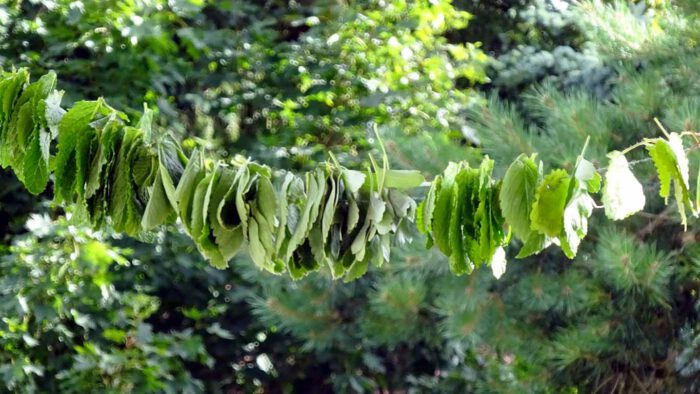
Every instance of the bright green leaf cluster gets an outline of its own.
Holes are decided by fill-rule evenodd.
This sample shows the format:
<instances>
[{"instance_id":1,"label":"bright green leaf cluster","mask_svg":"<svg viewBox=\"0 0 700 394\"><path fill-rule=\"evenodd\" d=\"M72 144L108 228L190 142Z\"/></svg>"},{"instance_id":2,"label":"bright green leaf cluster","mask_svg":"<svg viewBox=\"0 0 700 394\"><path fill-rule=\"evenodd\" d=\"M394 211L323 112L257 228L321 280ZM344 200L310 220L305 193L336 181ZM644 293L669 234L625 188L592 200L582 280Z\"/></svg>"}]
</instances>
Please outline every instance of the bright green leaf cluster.
<instances>
[{"instance_id":1,"label":"bright green leaf cluster","mask_svg":"<svg viewBox=\"0 0 700 394\"><path fill-rule=\"evenodd\" d=\"M539 252L553 243L559 244L567 257L571 258L575 257L580 243L588 232L588 219L591 215L595 204L590 194L598 192L601 184L601 179L592 163L579 156L573 175L562 169L555 169L544 176L542 162L536 163L536 156L520 155L509 168L504 177L500 200L500 206L506 221L511 225L514 235L522 241L523 245L517 257L522 258Z\"/></svg>"},{"instance_id":2,"label":"bright green leaf cluster","mask_svg":"<svg viewBox=\"0 0 700 394\"><path fill-rule=\"evenodd\" d=\"M444 173L434 180L426 197L419 207L419 230L427 236L428 247L435 243L440 250L448 256L451 270L458 275L471 272L477 267L484 263L490 264L497 250L506 243L504 231L504 221L498 201L501 184L492 179L493 161L486 158L478 169L470 167L466 162L450 163Z\"/></svg>"},{"instance_id":3,"label":"bright green leaf cluster","mask_svg":"<svg viewBox=\"0 0 700 394\"><path fill-rule=\"evenodd\" d=\"M16 169L17 176L25 185L30 192L37 193L46 188L49 176L49 146L51 139L51 133L44 115L46 111L46 100L55 87L56 83L56 75L52 73L46 74L37 81L28 85L29 79L29 74L25 69L17 72L1 75L2 79L0 83L0 98L2 102L2 115L0 115L0 166L5 167L11 166Z\"/></svg>"}]
</instances>

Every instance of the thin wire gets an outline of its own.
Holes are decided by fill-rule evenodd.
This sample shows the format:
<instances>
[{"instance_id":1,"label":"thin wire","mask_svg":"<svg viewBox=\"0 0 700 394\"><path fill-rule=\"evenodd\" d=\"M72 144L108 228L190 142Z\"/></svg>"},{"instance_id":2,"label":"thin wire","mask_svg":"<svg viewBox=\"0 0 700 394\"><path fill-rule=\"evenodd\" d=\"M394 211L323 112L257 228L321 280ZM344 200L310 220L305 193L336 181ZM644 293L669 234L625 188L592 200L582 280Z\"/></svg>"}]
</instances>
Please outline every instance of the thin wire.
<instances>
[{"instance_id":1,"label":"thin wire","mask_svg":"<svg viewBox=\"0 0 700 394\"><path fill-rule=\"evenodd\" d=\"M629 163L630 166L633 166L637 164L647 162L653 160L651 159L653 158L649 157L647 158L641 159L630 162ZM691 147L684 150L686 154L700 148L700 143L696 145Z\"/></svg>"},{"instance_id":2,"label":"thin wire","mask_svg":"<svg viewBox=\"0 0 700 394\"><path fill-rule=\"evenodd\" d=\"M641 163L643 163L651 161L653 159L650 157L642 159L641 159L629 162L628 163L631 167ZM600 168L601 171L605 169L606 168ZM686 153L689 151L691 150L687 150Z\"/></svg>"},{"instance_id":3,"label":"thin wire","mask_svg":"<svg viewBox=\"0 0 700 394\"><path fill-rule=\"evenodd\" d=\"M646 158L632 161L628 162L628 165L631 167L644 163L649 162L653 160L650 156ZM415 188L428 188L432 186L432 182L428 181L423 182ZM685 154L698 149L700 148L700 144L684 150ZM603 174L607 171L607 167L596 168L596 172Z\"/></svg>"}]
</instances>

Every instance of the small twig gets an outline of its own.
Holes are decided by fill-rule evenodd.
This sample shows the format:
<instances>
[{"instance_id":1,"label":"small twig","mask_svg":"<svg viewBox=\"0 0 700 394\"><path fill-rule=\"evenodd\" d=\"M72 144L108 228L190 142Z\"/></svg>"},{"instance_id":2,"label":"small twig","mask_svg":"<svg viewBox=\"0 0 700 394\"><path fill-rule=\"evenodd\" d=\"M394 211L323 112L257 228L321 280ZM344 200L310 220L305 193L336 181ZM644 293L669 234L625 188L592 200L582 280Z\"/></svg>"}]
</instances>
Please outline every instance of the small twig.
<instances>
[{"instance_id":1,"label":"small twig","mask_svg":"<svg viewBox=\"0 0 700 394\"><path fill-rule=\"evenodd\" d=\"M697 144L700 144L700 140L698 137L699 134L700 136L700 133L692 131L684 131L679 133L682 136L689 136L693 137L693 138Z\"/></svg>"},{"instance_id":2,"label":"small twig","mask_svg":"<svg viewBox=\"0 0 700 394\"><path fill-rule=\"evenodd\" d=\"M654 117L654 121L659 128L666 137L666 138L670 138L670 135L660 122L658 119L659 118Z\"/></svg>"},{"instance_id":3,"label":"small twig","mask_svg":"<svg viewBox=\"0 0 700 394\"><path fill-rule=\"evenodd\" d=\"M661 213L656 215L652 221L651 221L644 227L638 231L637 230L636 236L642 240L646 235L650 234L658 227L664 222L669 220L669 214L671 211L672 206L667 206Z\"/></svg>"},{"instance_id":4,"label":"small twig","mask_svg":"<svg viewBox=\"0 0 700 394\"><path fill-rule=\"evenodd\" d=\"M648 393L648 391L645 386L641 381L637 375L637 374L632 371L631 374L632 376L639 386L639 387L644 393Z\"/></svg>"},{"instance_id":5,"label":"small twig","mask_svg":"<svg viewBox=\"0 0 700 394\"><path fill-rule=\"evenodd\" d=\"M328 153L331 161L336 167L340 168L341 166L338 160L334 154L332 153L334 152L329 151Z\"/></svg>"},{"instance_id":6,"label":"small twig","mask_svg":"<svg viewBox=\"0 0 700 394\"><path fill-rule=\"evenodd\" d=\"M607 383L615 377L615 375L610 375L605 379L594 389L593 394L597 394Z\"/></svg>"},{"instance_id":7,"label":"small twig","mask_svg":"<svg viewBox=\"0 0 700 394\"><path fill-rule=\"evenodd\" d=\"M616 376L615 384L614 385L610 391L610 393L614 393L617 389L622 379L621 373L620 375L619 372Z\"/></svg>"}]
</instances>

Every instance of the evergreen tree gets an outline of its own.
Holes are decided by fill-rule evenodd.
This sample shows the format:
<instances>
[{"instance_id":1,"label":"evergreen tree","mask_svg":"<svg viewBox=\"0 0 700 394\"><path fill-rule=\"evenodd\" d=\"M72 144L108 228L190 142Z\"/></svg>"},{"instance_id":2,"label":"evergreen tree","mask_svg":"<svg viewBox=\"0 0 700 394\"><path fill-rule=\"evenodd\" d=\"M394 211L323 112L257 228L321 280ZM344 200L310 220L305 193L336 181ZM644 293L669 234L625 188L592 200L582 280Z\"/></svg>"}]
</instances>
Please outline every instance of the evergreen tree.
<instances>
[{"instance_id":1,"label":"evergreen tree","mask_svg":"<svg viewBox=\"0 0 700 394\"><path fill-rule=\"evenodd\" d=\"M686 233L674 218L674 208L664 208L663 201L657 198L648 201L646 213L614 225L594 214L586 244L573 262L555 249L534 258L509 261L507 273L497 282L485 268L467 277L444 276L447 264L443 258L414 251L355 283L350 294L317 277L291 284L265 277L267 297L258 303L259 314L304 340L308 349L340 349L361 342L366 349L409 349L410 356L397 358L398 363L422 362L419 349L432 342L441 350L439 368L415 369L410 376L396 376L392 386L484 392L560 392L568 389L586 392L692 392L697 384L697 296L698 254L694 232ZM595 1L571 11L592 51L601 55L600 63L612 70L614 78L606 100L601 102L596 80L565 92L555 80L525 91L522 101L508 102L495 97L470 113L479 150L495 158L501 175L518 154L538 152L547 167L571 168L589 136L587 155L600 167L607 165L606 153L662 133L653 118L672 131L698 130L698 23L694 3L669 5L645 9L617 3L610 5ZM418 136L407 142L401 136L387 144L397 149L396 161L419 169L421 164L441 168L448 155L430 152L431 144ZM641 174L646 190L654 190L658 181L649 160L642 160L633 167L636 174ZM382 378L402 367L385 361ZM360 301L367 312L356 316L349 312ZM365 381L369 388L385 387L377 377ZM461 159L476 156L472 149L462 147ZM424 321L441 320L440 327L425 326ZM362 376L373 376L369 365ZM294 316L299 307L307 313Z\"/></svg>"},{"instance_id":2,"label":"evergreen tree","mask_svg":"<svg viewBox=\"0 0 700 394\"><path fill-rule=\"evenodd\" d=\"M497 354L511 353L515 368L528 370L528 379L586 391L623 392L668 392L684 390L683 376L693 376L689 370L679 373L676 357L687 344L687 327L695 327L697 319L693 282L698 273L694 262L697 258L694 233L684 233L682 227L668 216L669 210L658 199L647 202L647 214L615 226L605 226L594 218L589 236L592 240L572 263L568 263L557 251L523 261L511 262L508 273L491 287L484 287L478 298L492 297L499 300L459 312L461 296L448 296L446 311L453 335L486 344ZM579 11L582 31L617 74L609 100L600 103L588 90L564 93L551 84L529 91L520 109L495 99L473 114L483 149L501 163L510 160L520 153L541 152L546 166L569 166L586 139L591 138L588 155L601 164L606 163L603 153L628 145L633 140L662 133L653 118L670 130L698 130L698 82L697 65L700 60L694 40L698 37L697 14L677 6L645 10L620 4L606 5L598 1L585 3ZM492 331L479 331L487 322L480 320L475 330L459 332L463 320L501 312L499 326L505 336L494 340ZM649 162L643 161L633 166L636 174L646 174L645 189L653 189L658 181Z\"/></svg>"}]
</instances>

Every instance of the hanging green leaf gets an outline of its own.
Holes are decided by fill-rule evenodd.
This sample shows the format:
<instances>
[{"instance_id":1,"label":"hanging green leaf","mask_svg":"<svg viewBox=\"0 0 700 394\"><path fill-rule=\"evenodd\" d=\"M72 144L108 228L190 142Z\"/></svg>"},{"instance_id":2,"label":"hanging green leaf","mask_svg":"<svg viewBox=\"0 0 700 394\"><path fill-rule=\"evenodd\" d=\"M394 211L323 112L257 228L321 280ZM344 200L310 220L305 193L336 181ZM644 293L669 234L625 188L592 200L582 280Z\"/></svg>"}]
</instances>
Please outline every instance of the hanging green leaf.
<instances>
[{"instance_id":1,"label":"hanging green leaf","mask_svg":"<svg viewBox=\"0 0 700 394\"><path fill-rule=\"evenodd\" d=\"M459 171L459 164L451 162L446 169L441 177L440 184L440 189L436 191L436 199L432 226L434 239L437 246L445 255L450 256L452 253L449 240L450 219L452 212L453 189L456 177Z\"/></svg>"},{"instance_id":2,"label":"hanging green leaf","mask_svg":"<svg viewBox=\"0 0 700 394\"><path fill-rule=\"evenodd\" d=\"M99 114L104 115L106 111L105 105L103 100L95 101L81 101L74 104L61 119L58 126L58 149L56 158L54 195L56 202L72 202L76 194L84 195L84 181L88 172L88 152L86 152L90 147L94 134L90 125Z\"/></svg>"},{"instance_id":3,"label":"hanging green leaf","mask_svg":"<svg viewBox=\"0 0 700 394\"><path fill-rule=\"evenodd\" d=\"M274 229L273 225L269 223L262 213L257 210L257 208L253 208L251 214L251 218L256 220L258 225L258 238L265 252L263 265L266 270L272 273L282 273L286 269L285 265L278 260L273 259L274 249L273 233Z\"/></svg>"},{"instance_id":4,"label":"hanging green leaf","mask_svg":"<svg viewBox=\"0 0 700 394\"><path fill-rule=\"evenodd\" d=\"M166 134L158 143L157 148L159 163L159 167L164 189L169 202L174 211L177 209L177 199L175 195L175 186L179 183L184 171L184 165L187 160L182 150L172 135Z\"/></svg>"},{"instance_id":5,"label":"hanging green leaf","mask_svg":"<svg viewBox=\"0 0 700 394\"><path fill-rule=\"evenodd\" d=\"M408 189L420 186L425 180L423 176L419 171L411 170L387 170L383 171L384 181L384 187L396 189Z\"/></svg>"},{"instance_id":6,"label":"hanging green leaf","mask_svg":"<svg viewBox=\"0 0 700 394\"><path fill-rule=\"evenodd\" d=\"M243 244L245 238L235 205L232 201L233 197L233 191L237 189L237 171L228 167L222 169L222 173L213 189L208 209L209 217L209 221L215 241L223 260L221 266L215 266L221 269L228 267L228 261L235 256Z\"/></svg>"},{"instance_id":7,"label":"hanging green leaf","mask_svg":"<svg viewBox=\"0 0 700 394\"><path fill-rule=\"evenodd\" d=\"M671 133L668 140L658 138L649 142L646 147L655 165L659 179L660 185L660 196L664 198L667 204L670 195L671 185L673 185L678 210L681 217L682 224L687 228L686 206L690 207L692 213L696 215L696 211L690 199L689 190L689 175L688 160L684 150L681 137L678 133Z\"/></svg>"},{"instance_id":8,"label":"hanging green leaf","mask_svg":"<svg viewBox=\"0 0 700 394\"><path fill-rule=\"evenodd\" d=\"M497 248L502 244L504 239L503 220L498 204L500 185L494 183L491 177L494 165L494 161L485 156L479 169L479 173L478 204L475 217L477 232L475 232L474 237L477 241L478 249L472 248L472 259L477 267L482 264L490 262Z\"/></svg>"},{"instance_id":9,"label":"hanging green leaf","mask_svg":"<svg viewBox=\"0 0 700 394\"><path fill-rule=\"evenodd\" d=\"M570 184L570 175L564 170L558 169L552 171L544 177L542 183L538 186L530 216L532 230L551 237L557 237L561 232L563 228L564 209L567 202L567 196Z\"/></svg>"},{"instance_id":10,"label":"hanging green leaf","mask_svg":"<svg viewBox=\"0 0 700 394\"><path fill-rule=\"evenodd\" d=\"M470 273L474 268L474 263L470 260L469 253L469 245L475 241L473 234L470 234L468 227L464 225L466 221L472 221L476 219L465 212L467 198L472 193L473 181L475 172L468 168L462 167L456 176L455 181L451 189L452 193L450 205L451 213L449 223L449 245L451 253L448 256L451 271L457 275Z\"/></svg>"},{"instance_id":11,"label":"hanging green leaf","mask_svg":"<svg viewBox=\"0 0 700 394\"><path fill-rule=\"evenodd\" d=\"M86 197L87 209L91 222L95 226L102 226L109 215L109 207L113 192L112 188L119 149L123 135L123 128L120 122L115 120L106 123L102 130L99 139L99 146L96 153L93 157L90 167L90 172L88 176L88 182L96 184L99 186L89 193L86 190Z\"/></svg>"},{"instance_id":12,"label":"hanging green leaf","mask_svg":"<svg viewBox=\"0 0 700 394\"><path fill-rule=\"evenodd\" d=\"M289 260L296 249L303 241L307 236L318 214L319 206L325 191L325 179L322 171L318 170L312 173L307 173L304 184L305 185L306 197L298 220L293 227L287 246L287 250L285 256L285 260Z\"/></svg>"},{"instance_id":13,"label":"hanging green leaf","mask_svg":"<svg viewBox=\"0 0 700 394\"><path fill-rule=\"evenodd\" d=\"M173 211L169 201L168 200L163 182L162 175L159 170L159 174L152 188L148 202L145 209L141 224L143 229L148 231L167 222L170 218Z\"/></svg>"},{"instance_id":14,"label":"hanging green leaf","mask_svg":"<svg viewBox=\"0 0 700 394\"><path fill-rule=\"evenodd\" d=\"M328 234L332 225L339 197L340 190L343 186L342 179L338 178L337 181L331 174L328 179L328 183L330 184L330 188L327 188L327 197L325 200L322 211L321 224L319 228L320 231L318 235L321 241L324 242L328 238Z\"/></svg>"},{"instance_id":15,"label":"hanging green leaf","mask_svg":"<svg viewBox=\"0 0 700 394\"><path fill-rule=\"evenodd\" d=\"M201 181L204 176L204 163L200 151L195 149L192 154L175 191L175 196L177 200L178 214L181 221L188 234L192 234L191 229L191 222L192 200L197 184Z\"/></svg>"},{"instance_id":16,"label":"hanging green leaf","mask_svg":"<svg viewBox=\"0 0 700 394\"><path fill-rule=\"evenodd\" d=\"M275 225L278 221L276 215L276 195L271 180L265 176L261 176L258 180L256 198L256 205L259 211L262 215L271 225Z\"/></svg>"},{"instance_id":17,"label":"hanging green leaf","mask_svg":"<svg viewBox=\"0 0 700 394\"><path fill-rule=\"evenodd\" d=\"M34 194L38 194L45 190L49 177L49 163L51 134L45 117L46 109L45 101L56 85L56 75L52 72L45 75L26 89L25 93L32 92L32 97L28 98L27 102L22 103L22 96L17 104L20 112L31 112L31 116L25 126L26 133L17 133L16 149L11 160L18 177L24 184L28 191Z\"/></svg>"},{"instance_id":18,"label":"hanging green leaf","mask_svg":"<svg viewBox=\"0 0 700 394\"><path fill-rule=\"evenodd\" d=\"M221 166L217 164L212 171L202 179L195 190L192 206L192 223L191 230L193 233L193 238L200 252L209 260L210 264L216 268L222 269L226 267L228 262L224 257L220 249L215 240L215 236L212 232L212 227L211 216L209 211L214 187L219 181L222 175L223 170Z\"/></svg>"},{"instance_id":19,"label":"hanging green leaf","mask_svg":"<svg viewBox=\"0 0 700 394\"><path fill-rule=\"evenodd\" d=\"M19 103L20 96L24 95L23 90L29 82L29 72L25 69L21 69L11 73L4 73L0 74L0 165L4 168L9 166L12 158L11 154L17 144L14 136L15 132L14 128L10 126L11 121L13 117L18 118L21 105Z\"/></svg>"},{"instance_id":20,"label":"hanging green leaf","mask_svg":"<svg viewBox=\"0 0 700 394\"><path fill-rule=\"evenodd\" d=\"M536 254L540 252L552 244L556 238L550 237L540 233L536 231L532 231L520 250L516 256L516 258L525 258Z\"/></svg>"},{"instance_id":21,"label":"hanging green leaf","mask_svg":"<svg viewBox=\"0 0 700 394\"><path fill-rule=\"evenodd\" d=\"M287 222L289 213L289 201L291 201L289 191L293 182L299 179L287 171L281 181L281 185L278 190L278 201L276 215L279 220L277 231L275 235L275 253L278 259L283 260L280 256L284 254L288 240Z\"/></svg>"},{"instance_id":22,"label":"hanging green leaf","mask_svg":"<svg viewBox=\"0 0 700 394\"><path fill-rule=\"evenodd\" d=\"M246 199L247 195L255 181L255 174L251 174L249 165L245 164L241 166L240 165L237 176L237 189L235 193L235 206L244 236L249 235L249 228L248 228L250 213L249 201Z\"/></svg>"},{"instance_id":23,"label":"hanging green leaf","mask_svg":"<svg viewBox=\"0 0 700 394\"><path fill-rule=\"evenodd\" d=\"M135 203L136 197L135 192L136 192L131 176L133 169L133 160L135 153L142 142L142 134L140 130L126 126L123 130L123 134L115 164L115 173L113 182L111 188L111 199L109 203L109 212L114 230L118 232L124 232L130 235L134 235L140 232L141 228L141 213Z\"/></svg>"},{"instance_id":24,"label":"hanging green leaf","mask_svg":"<svg viewBox=\"0 0 700 394\"><path fill-rule=\"evenodd\" d=\"M215 167L212 171L205 174L196 185L192 200L190 214L190 227L191 235L198 246L201 246L201 238L208 238L208 216L209 202L213 185L216 183L220 174L218 167Z\"/></svg>"},{"instance_id":25,"label":"hanging green leaf","mask_svg":"<svg viewBox=\"0 0 700 394\"><path fill-rule=\"evenodd\" d=\"M537 156L533 154L532 156L520 155L510 166L505 174L500 194L500 204L501 210L506 221L511 227L514 234L521 240L525 241L530 237L531 231L530 215L534 203L538 184L542 177L541 166L539 169L535 160Z\"/></svg>"},{"instance_id":26,"label":"hanging green leaf","mask_svg":"<svg viewBox=\"0 0 700 394\"><path fill-rule=\"evenodd\" d=\"M588 193L594 193L599 191L601 182L601 178L593 164L584 158L582 153L577 159L573 175L570 179L569 188L563 220L563 233L558 237L562 250L567 257L573 259L577 253L581 241L587 235L588 229L588 220L592 213L595 203Z\"/></svg>"},{"instance_id":27,"label":"hanging green leaf","mask_svg":"<svg viewBox=\"0 0 700 394\"><path fill-rule=\"evenodd\" d=\"M255 217L250 217L248 223L248 248L251 259L260 269L265 269L272 272L272 267L268 265L267 255L260 238L258 223Z\"/></svg>"},{"instance_id":28,"label":"hanging green leaf","mask_svg":"<svg viewBox=\"0 0 700 394\"><path fill-rule=\"evenodd\" d=\"M367 244L367 251L363 259L355 261L348 269L344 277L344 282L347 283L362 277L367 271L370 264L374 264L376 266L380 264L382 257L381 246L381 242L378 238L374 238Z\"/></svg>"}]
</instances>

